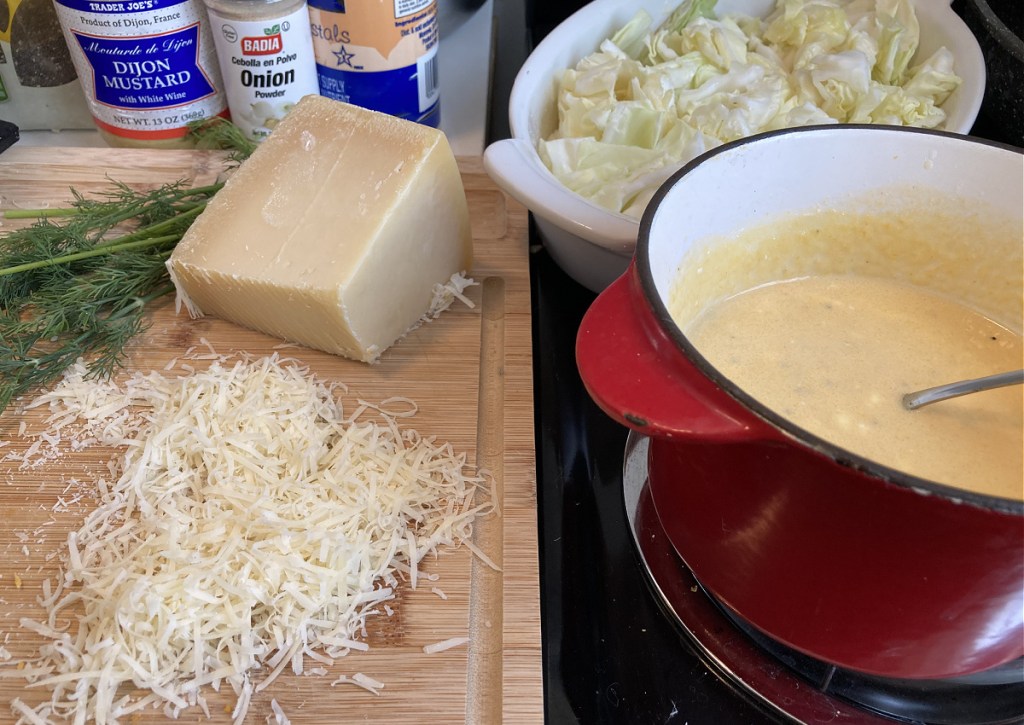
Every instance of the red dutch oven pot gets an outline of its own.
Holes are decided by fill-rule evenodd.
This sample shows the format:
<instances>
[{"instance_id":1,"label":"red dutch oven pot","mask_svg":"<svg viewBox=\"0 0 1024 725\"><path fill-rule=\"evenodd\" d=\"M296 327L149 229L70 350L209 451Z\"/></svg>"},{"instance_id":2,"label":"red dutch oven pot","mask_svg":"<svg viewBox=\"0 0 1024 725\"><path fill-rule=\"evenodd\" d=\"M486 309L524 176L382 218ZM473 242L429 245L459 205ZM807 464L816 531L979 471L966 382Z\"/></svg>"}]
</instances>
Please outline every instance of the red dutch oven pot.
<instances>
[{"instance_id":1,"label":"red dutch oven pot","mask_svg":"<svg viewBox=\"0 0 1024 725\"><path fill-rule=\"evenodd\" d=\"M711 234L776 210L788 193L810 197L807 209L845 192L893 181L945 184L951 170L958 170L957 190L977 183L985 195L1002 183L1020 214L1021 151L942 133L878 127L824 127L770 133L722 147L690 163L662 187L644 214L635 258L625 274L599 295L583 319L577 341L577 363L586 388L600 407L619 422L651 438L648 461L651 490L661 523L678 554L721 603L771 637L820 660L873 675L903 678L947 678L986 670L1024 656L1024 503L943 486L884 467L809 434L763 405L725 378L698 353L669 315L665 300L681 252L672 251L691 226ZM858 157L878 160L878 169L849 170ZM835 176L846 172L865 178L835 182Z\"/></svg>"}]
</instances>

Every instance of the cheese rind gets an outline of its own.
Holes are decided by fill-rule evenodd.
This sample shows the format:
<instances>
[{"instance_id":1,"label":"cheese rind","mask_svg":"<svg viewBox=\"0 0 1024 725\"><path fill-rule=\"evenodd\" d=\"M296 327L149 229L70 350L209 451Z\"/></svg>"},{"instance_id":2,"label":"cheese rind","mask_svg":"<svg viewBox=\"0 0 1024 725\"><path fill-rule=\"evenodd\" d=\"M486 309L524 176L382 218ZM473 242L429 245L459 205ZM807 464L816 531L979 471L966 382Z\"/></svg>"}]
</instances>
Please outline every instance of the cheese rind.
<instances>
[{"instance_id":1,"label":"cheese rind","mask_svg":"<svg viewBox=\"0 0 1024 725\"><path fill-rule=\"evenodd\" d=\"M370 362L420 321L431 305L434 286L471 267L472 247L465 194L455 158L443 133L432 128L318 96L307 96L226 183L178 244L167 264L180 296L194 315L210 314L296 343Z\"/></svg>"}]
</instances>

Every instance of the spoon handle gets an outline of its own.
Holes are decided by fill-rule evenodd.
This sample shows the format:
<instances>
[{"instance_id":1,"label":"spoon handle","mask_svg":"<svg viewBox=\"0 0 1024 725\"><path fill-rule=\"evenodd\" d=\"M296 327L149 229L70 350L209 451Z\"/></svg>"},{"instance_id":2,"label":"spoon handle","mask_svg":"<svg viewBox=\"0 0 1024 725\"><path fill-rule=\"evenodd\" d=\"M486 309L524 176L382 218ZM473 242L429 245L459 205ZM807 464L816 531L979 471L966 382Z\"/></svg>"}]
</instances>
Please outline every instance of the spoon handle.
<instances>
[{"instance_id":1,"label":"spoon handle","mask_svg":"<svg viewBox=\"0 0 1024 725\"><path fill-rule=\"evenodd\" d=\"M1024 383L1024 369L1022 369L938 386L907 394L902 397L904 406L909 410L913 410L929 404L975 392Z\"/></svg>"}]
</instances>

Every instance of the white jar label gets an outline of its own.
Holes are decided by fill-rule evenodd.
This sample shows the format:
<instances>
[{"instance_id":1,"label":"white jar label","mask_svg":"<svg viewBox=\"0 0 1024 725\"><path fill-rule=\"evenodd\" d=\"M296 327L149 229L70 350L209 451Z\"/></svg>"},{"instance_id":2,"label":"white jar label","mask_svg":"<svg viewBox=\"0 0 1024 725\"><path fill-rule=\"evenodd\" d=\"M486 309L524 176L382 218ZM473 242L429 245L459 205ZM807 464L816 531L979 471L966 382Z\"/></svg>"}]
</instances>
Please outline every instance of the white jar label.
<instances>
[{"instance_id":1,"label":"white jar label","mask_svg":"<svg viewBox=\"0 0 1024 725\"><path fill-rule=\"evenodd\" d=\"M224 114L226 105L205 10L199 0L131 0L111 2L84 0L55 0L55 5L75 67L82 81L91 113L100 128L117 136L143 141L183 138L187 122Z\"/></svg>"},{"instance_id":2,"label":"white jar label","mask_svg":"<svg viewBox=\"0 0 1024 725\"><path fill-rule=\"evenodd\" d=\"M260 141L267 137L289 110L305 95L319 93L307 7L303 6L281 18L258 20L238 20L224 17L211 7L209 11L215 44L225 85L232 121L253 140Z\"/></svg>"}]
</instances>

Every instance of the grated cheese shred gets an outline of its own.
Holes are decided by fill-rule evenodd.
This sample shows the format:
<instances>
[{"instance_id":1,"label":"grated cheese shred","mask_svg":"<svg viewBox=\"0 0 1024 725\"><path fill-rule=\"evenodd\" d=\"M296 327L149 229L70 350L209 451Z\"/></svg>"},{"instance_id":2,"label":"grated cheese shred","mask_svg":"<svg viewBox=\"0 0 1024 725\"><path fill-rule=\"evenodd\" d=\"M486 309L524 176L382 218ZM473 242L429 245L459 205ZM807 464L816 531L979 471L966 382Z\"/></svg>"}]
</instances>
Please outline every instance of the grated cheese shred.
<instances>
[{"instance_id":1,"label":"grated cheese shred","mask_svg":"<svg viewBox=\"0 0 1024 725\"><path fill-rule=\"evenodd\" d=\"M471 278L465 276L461 273L454 273L448 281L443 284L435 284L432 291L433 297L430 305L422 320L428 322L439 317L441 313L450 307L453 302L457 299L469 308L474 308L475 304L463 293L466 288L479 284Z\"/></svg>"},{"instance_id":2,"label":"grated cheese shred","mask_svg":"<svg viewBox=\"0 0 1024 725\"><path fill-rule=\"evenodd\" d=\"M422 648L425 654L433 654L445 651L469 643L469 637L454 637L438 642L425 645Z\"/></svg>"},{"instance_id":3,"label":"grated cheese shred","mask_svg":"<svg viewBox=\"0 0 1024 725\"><path fill-rule=\"evenodd\" d=\"M47 640L25 675L35 687L48 689L49 700L33 706L16 699L11 707L20 724L60 719L113 724L147 707L173 718L194 705L209 713L203 690L228 685L237 697L231 719L241 724L253 698L285 670L308 673L307 658L326 666L353 650L365 650L366 618L394 599L401 578L415 585L421 559L444 548L466 544L476 517L493 511L485 476L469 470L465 455L397 423L417 412L414 402L399 397L376 404L361 401L348 413L334 393L340 388L317 381L307 369L275 355L229 362L218 355L205 370L178 377L137 373L122 383L90 379L83 364L74 365L56 388L32 403L51 406L51 421L64 426L79 420L98 441L125 449L114 476L97 489L98 505L68 538L61 574L45 591L46 621L21 623ZM359 674L343 680L376 692L384 685ZM466 642L460 637L423 650L435 651ZM275 701L271 702L275 722L289 722Z\"/></svg>"}]
</instances>

